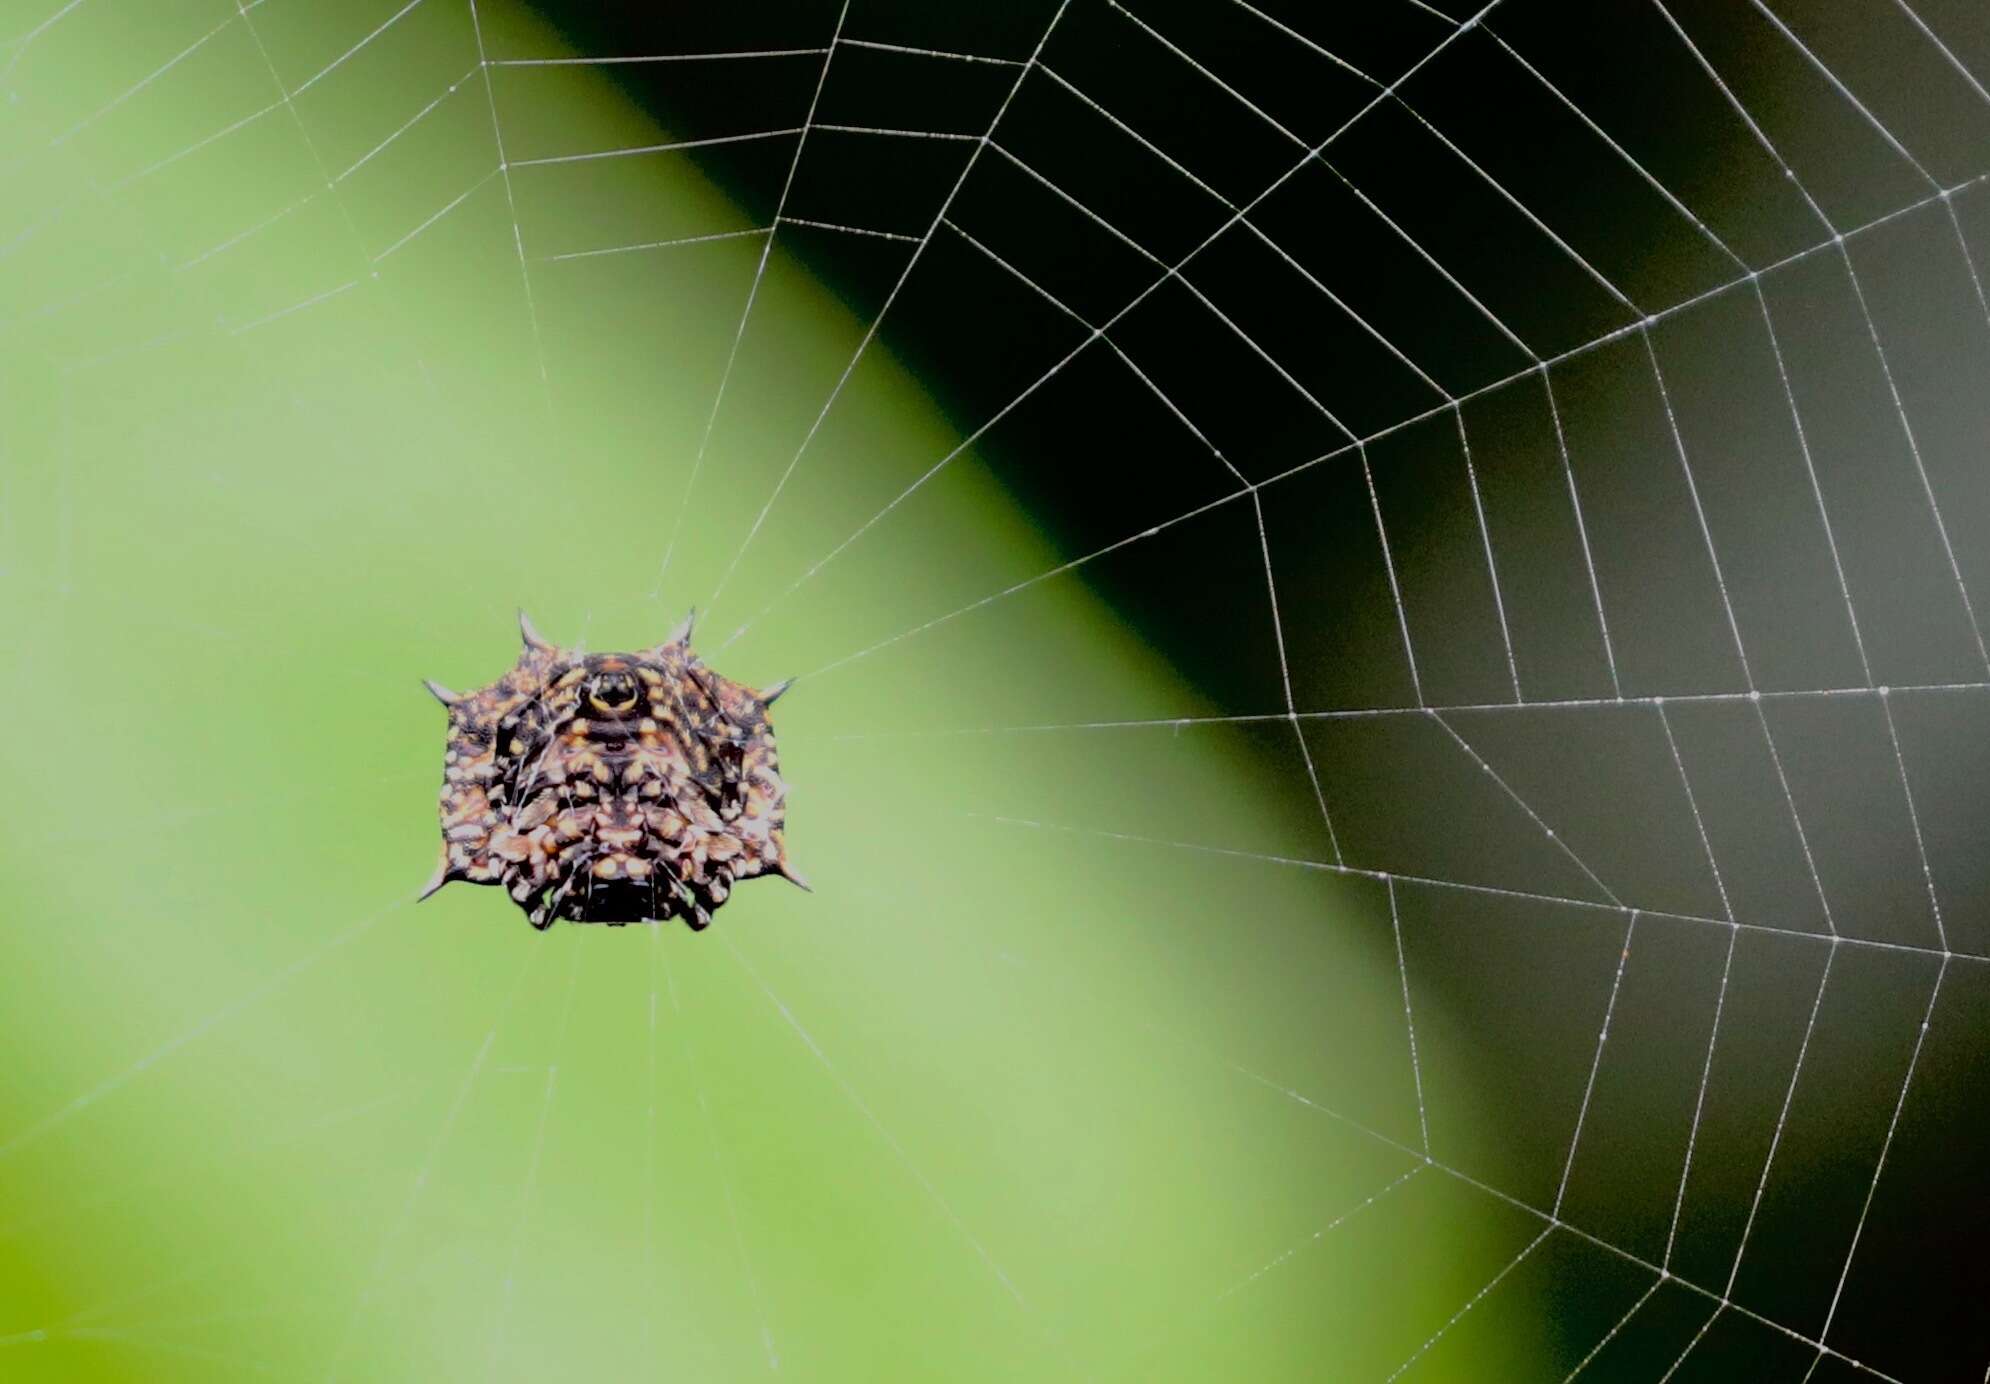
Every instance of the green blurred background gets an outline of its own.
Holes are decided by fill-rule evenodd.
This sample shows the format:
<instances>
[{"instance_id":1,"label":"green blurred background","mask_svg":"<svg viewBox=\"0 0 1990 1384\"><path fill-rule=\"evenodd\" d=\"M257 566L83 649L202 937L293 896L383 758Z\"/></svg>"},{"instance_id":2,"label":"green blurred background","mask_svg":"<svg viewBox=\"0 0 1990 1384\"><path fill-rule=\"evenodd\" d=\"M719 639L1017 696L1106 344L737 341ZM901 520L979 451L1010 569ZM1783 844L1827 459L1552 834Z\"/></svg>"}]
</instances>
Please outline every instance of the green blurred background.
<instances>
[{"instance_id":1,"label":"green blurred background","mask_svg":"<svg viewBox=\"0 0 1990 1384\"><path fill-rule=\"evenodd\" d=\"M1976 1379L1990 1350L1979 1177L1990 1139L1990 881L1976 828L1990 755L1990 671L1968 592L1990 590L1990 305L1990 30L1971 4L1443 3L773 0L747 7L495 0L0 0L0 853L11 884L0 910L0 1379L1468 1379ZM706 659L749 685L802 675L778 710L792 855L816 889L743 888L710 930L528 928L498 892L457 885L414 907L434 858L442 717L417 680L479 686L512 663L520 606L555 640L599 650L653 643L695 602Z\"/></svg>"},{"instance_id":2,"label":"green blurred background","mask_svg":"<svg viewBox=\"0 0 1990 1384\"><path fill-rule=\"evenodd\" d=\"M1321 823L1262 793L1246 736L1215 727L1150 735L1128 754L1027 754L900 731L1045 719L1194 715L1208 706L1071 578L946 630L943 654L810 678L780 709L794 851L817 890L745 889L711 931L527 929L497 892L457 886L417 910L408 901L432 860L441 717L415 679L477 685L510 664L519 604L556 638L601 649L650 643L710 589L867 325L775 246L670 570L658 574L762 238L531 265L527 315L512 210L534 255L742 228L735 208L682 159L591 189L587 164L494 173L492 115L468 7L429 3L307 85L390 11L273 0L245 12L189 3L84 6L7 54L2 581L9 956L0 985L0 1373L11 1379L440 1378L1056 1378L1314 1374L1325 1350L1353 1375L1392 1368L1535 1229L1414 1168L1414 1158L1247 1079L1232 1063L1314 1089L1406 1141L1418 1138L1400 994L1381 893L1301 870L1005 828L992 816L1091 813L1125 831L1220 822L1226 843L1317 858ZM779 639L743 638L714 664L766 684L1055 566L1056 554L970 454L864 553L863 580L791 605ZM785 509L780 568L829 550L875 510L883 456L942 457L961 439L902 366L875 349L808 455L806 500ZM506 111L507 155L659 143L666 137L589 68L529 69L533 98ZM560 56L559 39L514 5L484 3L481 40L494 55ZM741 620L779 591L749 558L721 610ZM1383 1189L1393 1205L1317 1245L1311 1236ZM208 39L127 100L113 99L206 34ZM1524 1358L1525 1330L1481 1346ZM1275 1276L1223 1297L1288 1250Z\"/></svg>"}]
</instances>

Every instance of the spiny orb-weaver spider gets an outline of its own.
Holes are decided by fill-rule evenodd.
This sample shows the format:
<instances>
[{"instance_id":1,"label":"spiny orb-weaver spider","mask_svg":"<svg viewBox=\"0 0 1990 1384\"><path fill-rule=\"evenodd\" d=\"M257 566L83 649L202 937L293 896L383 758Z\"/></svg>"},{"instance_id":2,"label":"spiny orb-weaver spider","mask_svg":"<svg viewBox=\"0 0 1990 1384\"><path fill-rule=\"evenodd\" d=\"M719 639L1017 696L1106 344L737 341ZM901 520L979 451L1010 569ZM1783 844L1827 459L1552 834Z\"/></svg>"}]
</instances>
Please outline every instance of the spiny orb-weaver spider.
<instances>
[{"instance_id":1,"label":"spiny orb-weaver spider","mask_svg":"<svg viewBox=\"0 0 1990 1384\"><path fill-rule=\"evenodd\" d=\"M737 880L771 872L808 888L786 859L783 837L785 796L768 709L794 681L757 692L708 670L689 647L695 611L662 643L637 653L582 654L547 642L521 611L522 653L517 664L491 685L464 695L424 680L450 716L440 803L443 856L420 898L426 899L452 880L501 885L541 931L557 920L617 924L681 916L694 931L705 928Z\"/></svg>"}]
</instances>

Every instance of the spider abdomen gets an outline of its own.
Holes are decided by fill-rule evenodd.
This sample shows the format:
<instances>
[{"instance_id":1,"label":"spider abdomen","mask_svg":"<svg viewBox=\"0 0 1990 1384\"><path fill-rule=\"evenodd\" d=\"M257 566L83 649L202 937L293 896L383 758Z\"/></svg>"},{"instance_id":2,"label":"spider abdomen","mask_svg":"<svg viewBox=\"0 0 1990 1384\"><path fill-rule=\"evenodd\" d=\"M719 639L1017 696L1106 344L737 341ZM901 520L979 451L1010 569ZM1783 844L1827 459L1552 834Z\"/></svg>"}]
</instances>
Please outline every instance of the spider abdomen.
<instances>
[{"instance_id":1,"label":"spider abdomen","mask_svg":"<svg viewBox=\"0 0 1990 1384\"><path fill-rule=\"evenodd\" d=\"M580 655L545 642L524 620L525 648L518 665L485 689L459 696L430 682L430 689L449 709L450 729L441 802L443 859L423 898L454 878L502 885L536 928L558 921L621 923L682 916L694 930L706 926L739 879L770 872L803 883L787 864L783 839L785 793L767 709L789 684L760 693L713 673L691 652L689 619L669 640L637 654Z\"/></svg>"}]
</instances>

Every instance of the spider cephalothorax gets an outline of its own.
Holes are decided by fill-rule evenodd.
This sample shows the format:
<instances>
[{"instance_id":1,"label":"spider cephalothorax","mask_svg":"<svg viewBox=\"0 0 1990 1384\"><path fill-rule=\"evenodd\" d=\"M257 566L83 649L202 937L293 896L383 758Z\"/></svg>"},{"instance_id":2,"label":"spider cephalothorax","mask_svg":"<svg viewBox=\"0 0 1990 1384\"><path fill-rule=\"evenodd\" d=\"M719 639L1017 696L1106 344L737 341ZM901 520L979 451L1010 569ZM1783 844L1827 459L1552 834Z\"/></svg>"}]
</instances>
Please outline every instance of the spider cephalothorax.
<instances>
[{"instance_id":1,"label":"spider cephalothorax","mask_svg":"<svg viewBox=\"0 0 1990 1384\"><path fill-rule=\"evenodd\" d=\"M490 686L464 695L427 683L450 716L440 808L444 855L422 898L453 880L502 885L540 930L557 919L618 924L681 915L693 929L705 928L737 880L771 872L807 887L786 861L783 837L785 786L780 777L768 708L789 684L758 692L711 672L689 648L690 617L663 643L638 653L590 655L553 646L521 615L524 649L517 664Z\"/></svg>"}]
</instances>

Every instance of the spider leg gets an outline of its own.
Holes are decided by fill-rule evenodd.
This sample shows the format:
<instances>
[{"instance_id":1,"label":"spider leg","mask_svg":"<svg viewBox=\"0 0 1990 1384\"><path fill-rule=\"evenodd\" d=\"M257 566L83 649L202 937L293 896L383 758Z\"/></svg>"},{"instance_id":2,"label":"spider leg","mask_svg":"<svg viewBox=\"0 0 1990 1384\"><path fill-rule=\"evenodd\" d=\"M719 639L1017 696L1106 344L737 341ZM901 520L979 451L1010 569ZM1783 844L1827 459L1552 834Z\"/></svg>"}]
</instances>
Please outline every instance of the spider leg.
<instances>
[{"instance_id":1,"label":"spider leg","mask_svg":"<svg viewBox=\"0 0 1990 1384\"><path fill-rule=\"evenodd\" d=\"M533 911L532 925L542 931L549 927L561 915L560 910L571 890L576 879L580 877L578 873L569 873L565 881ZM593 853L588 851L580 863L584 866L591 863ZM591 885L591 871L588 875Z\"/></svg>"},{"instance_id":2,"label":"spider leg","mask_svg":"<svg viewBox=\"0 0 1990 1384\"><path fill-rule=\"evenodd\" d=\"M683 880L672 863L665 862L663 868L669 874L672 888L687 926L694 931L701 931L710 925L711 915L700 903L695 894Z\"/></svg>"}]
</instances>

